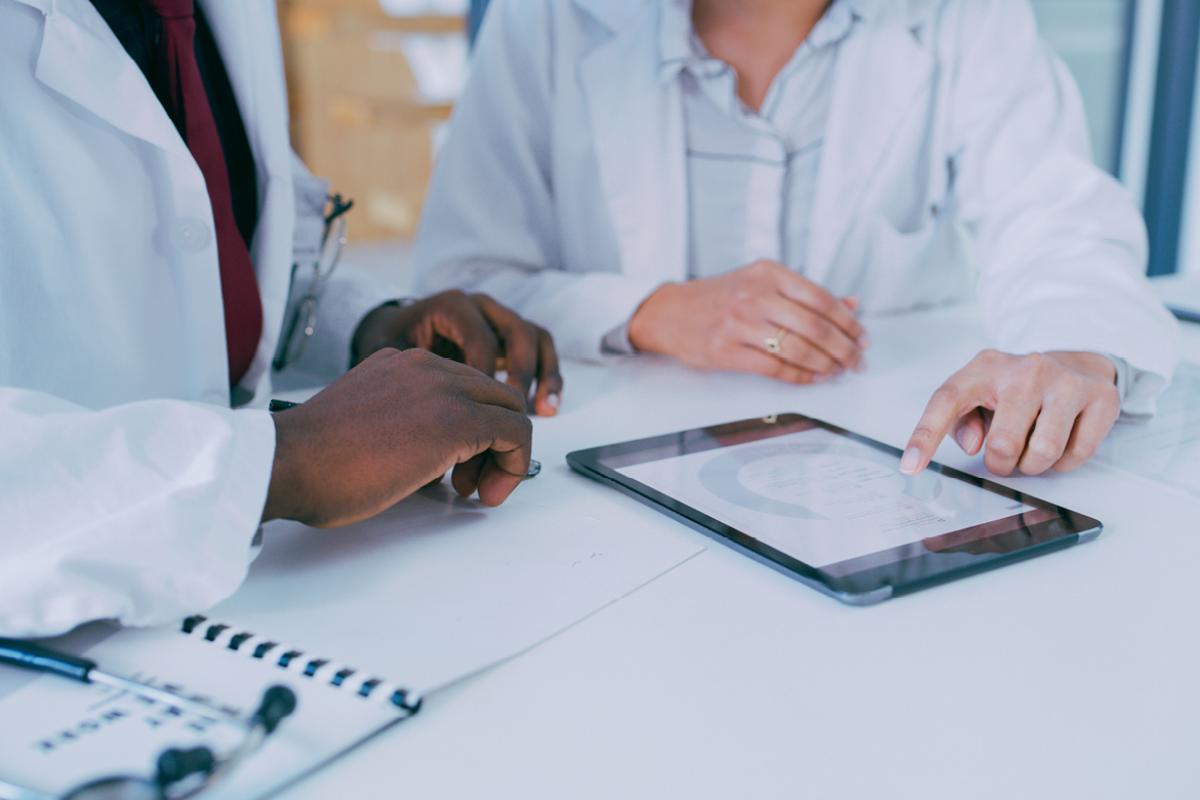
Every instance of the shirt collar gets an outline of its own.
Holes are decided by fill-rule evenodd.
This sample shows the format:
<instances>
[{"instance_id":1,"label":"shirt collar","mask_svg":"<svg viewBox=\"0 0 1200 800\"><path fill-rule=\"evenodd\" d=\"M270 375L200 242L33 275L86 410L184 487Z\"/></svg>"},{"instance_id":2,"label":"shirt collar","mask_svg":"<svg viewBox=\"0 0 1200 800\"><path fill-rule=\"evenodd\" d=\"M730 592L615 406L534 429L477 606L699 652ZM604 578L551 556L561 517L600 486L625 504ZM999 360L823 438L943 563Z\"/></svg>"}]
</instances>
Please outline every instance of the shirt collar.
<instances>
[{"instance_id":1,"label":"shirt collar","mask_svg":"<svg viewBox=\"0 0 1200 800\"><path fill-rule=\"evenodd\" d=\"M660 78L664 83L674 79L683 71L697 67L705 61L711 59L696 35L691 20L692 0L663 0L659 36L660 58ZM805 40L805 45L820 48L839 43L850 34L859 16L846 0L833 0Z\"/></svg>"},{"instance_id":2,"label":"shirt collar","mask_svg":"<svg viewBox=\"0 0 1200 800\"><path fill-rule=\"evenodd\" d=\"M659 36L660 62L660 77L665 82L672 80L691 63L703 57L703 53L697 46L694 35L691 18L692 0L663 0Z\"/></svg>"}]
</instances>

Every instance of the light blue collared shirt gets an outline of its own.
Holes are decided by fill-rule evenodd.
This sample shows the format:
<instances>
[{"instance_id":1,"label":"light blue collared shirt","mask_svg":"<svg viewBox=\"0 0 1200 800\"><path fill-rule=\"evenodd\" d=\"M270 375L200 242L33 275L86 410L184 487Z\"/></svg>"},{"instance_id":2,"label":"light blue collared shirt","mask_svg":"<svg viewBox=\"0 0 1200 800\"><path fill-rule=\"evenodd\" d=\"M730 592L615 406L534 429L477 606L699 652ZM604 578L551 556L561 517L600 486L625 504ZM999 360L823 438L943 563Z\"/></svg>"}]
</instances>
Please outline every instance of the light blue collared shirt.
<instances>
[{"instance_id":1,"label":"light blue collared shirt","mask_svg":"<svg viewBox=\"0 0 1200 800\"><path fill-rule=\"evenodd\" d=\"M688 277L709 278L765 258L804 272L812 207L831 98L832 79L839 43L851 35L857 19L844 0L835 0L774 80L759 111L748 108L737 95L737 74L730 65L710 55L695 31L691 20L692 0L663 0L660 31L660 80L679 82L682 93L687 154L688 218ZM606 351L632 353L625 325L604 337Z\"/></svg>"},{"instance_id":2,"label":"light blue collared shirt","mask_svg":"<svg viewBox=\"0 0 1200 800\"><path fill-rule=\"evenodd\" d=\"M852 34L856 19L846 2L835 0L772 82L760 110L749 109L738 96L735 69L710 55L691 24L692 0L664 0L660 36L662 80L679 80L684 107L689 213L688 276L702 278L722 274L762 258L781 262L799 271L804 271L812 207L831 99L833 72L840 43Z\"/></svg>"}]
</instances>

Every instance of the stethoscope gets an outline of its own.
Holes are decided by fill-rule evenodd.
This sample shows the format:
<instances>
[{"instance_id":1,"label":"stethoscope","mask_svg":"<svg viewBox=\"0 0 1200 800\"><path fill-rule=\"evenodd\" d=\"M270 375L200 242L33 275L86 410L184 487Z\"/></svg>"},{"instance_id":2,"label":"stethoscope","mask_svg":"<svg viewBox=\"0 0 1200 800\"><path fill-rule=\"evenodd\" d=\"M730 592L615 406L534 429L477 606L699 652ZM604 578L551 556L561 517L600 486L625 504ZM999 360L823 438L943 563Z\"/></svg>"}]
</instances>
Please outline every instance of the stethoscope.
<instances>
[{"instance_id":1,"label":"stethoscope","mask_svg":"<svg viewBox=\"0 0 1200 800\"><path fill-rule=\"evenodd\" d=\"M294 712L297 702L294 692L287 687L276 685L265 690L255 712L247 717L198 699L190 698L156 686L104 672L91 660L59 652L25 641L0 638L0 663L38 672L56 675L77 682L102 685L213 720L240 727L243 733L238 745L222 755L208 747L170 748L158 755L154 776L115 775L90 781L61 795L54 795L0 781L0 800L169 800L190 798L209 788L231 772L235 766L258 750L284 719Z\"/></svg>"}]
</instances>

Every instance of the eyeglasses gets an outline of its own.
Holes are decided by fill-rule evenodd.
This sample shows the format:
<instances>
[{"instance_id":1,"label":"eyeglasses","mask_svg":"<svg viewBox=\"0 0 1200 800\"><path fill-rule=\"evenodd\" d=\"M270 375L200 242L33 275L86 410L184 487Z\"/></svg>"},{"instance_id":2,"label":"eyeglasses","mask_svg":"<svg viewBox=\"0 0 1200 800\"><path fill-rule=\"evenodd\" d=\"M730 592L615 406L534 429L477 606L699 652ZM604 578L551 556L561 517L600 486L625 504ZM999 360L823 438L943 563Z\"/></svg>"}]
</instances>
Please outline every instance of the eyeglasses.
<instances>
[{"instance_id":1,"label":"eyeglasses","mask_svg":"<svg viewBox=\"0 0 1200 800\"><path fill-rule=\"evenodd\" d=\"M354 201L343 198L340 193L328 197L329 209L324 218L325 227L318 258L313 262L311 276L308 280L306 290L297 302L287 325L272 365L275 371L280 371L300 358L308 341L313 335L316 329L318 303L325 285L339 264L346 241L347 220L345 215L353 207ZM300 264L293 266L293 281Z\"/></svg>"},{"instance_id":2,"label":"eyeglasses","mask_svg":"<svg viewBox=\"0 0 1200 800\"><path fill-rule=\"evenodd\" d=\"M50 650L30 642L0 638L0 663L56 675L83 683L99 684L194 714L208 720L237 726L243 730L237 744L220 755L209 747L169 748L158 756L154 777L116 775L90 781L61 795L61 800L182 800L196 796L226 777L235 767L257 751L276 729L296 709L296 695L285 686L272 686L265 691L255 712L247 717L200 700L182 696L166 689L101 671L94 661ZM0 798L20 800L53 800L53 796L0 781Z\"/></svg>"}]
</instances>

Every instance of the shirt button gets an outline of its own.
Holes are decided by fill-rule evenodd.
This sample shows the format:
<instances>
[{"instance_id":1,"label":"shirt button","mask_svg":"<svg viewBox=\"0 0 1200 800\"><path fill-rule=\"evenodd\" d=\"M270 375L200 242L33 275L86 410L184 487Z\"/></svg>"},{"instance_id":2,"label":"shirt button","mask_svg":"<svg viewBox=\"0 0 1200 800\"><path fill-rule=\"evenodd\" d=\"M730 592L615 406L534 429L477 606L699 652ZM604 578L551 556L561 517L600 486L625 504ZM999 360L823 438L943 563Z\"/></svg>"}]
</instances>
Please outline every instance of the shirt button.
<instances>
[{"instance_id":1,"label":"shirt button","mask_svg":"<svg viewBox=\"0 0 1200 800\"><path fill-rule=\"evenodd\" d=\"M173 244L181 251L193 253L202 251L208 247L211 242L212 234L210 227L198 218L187 217L179 220L173 230Z\"/></svg>"}]
</instances>

